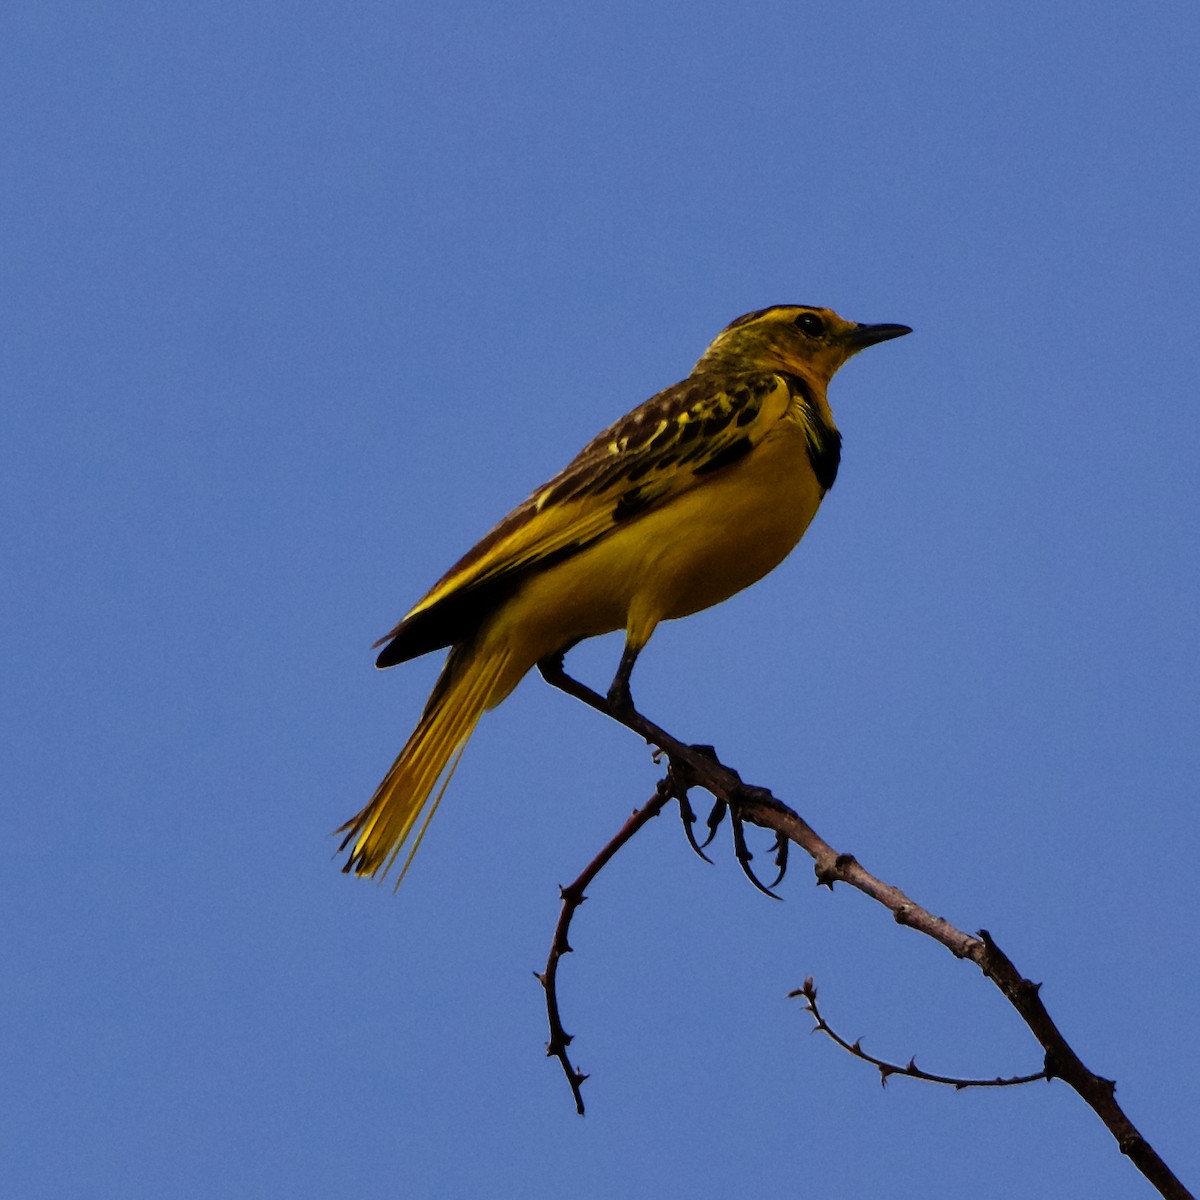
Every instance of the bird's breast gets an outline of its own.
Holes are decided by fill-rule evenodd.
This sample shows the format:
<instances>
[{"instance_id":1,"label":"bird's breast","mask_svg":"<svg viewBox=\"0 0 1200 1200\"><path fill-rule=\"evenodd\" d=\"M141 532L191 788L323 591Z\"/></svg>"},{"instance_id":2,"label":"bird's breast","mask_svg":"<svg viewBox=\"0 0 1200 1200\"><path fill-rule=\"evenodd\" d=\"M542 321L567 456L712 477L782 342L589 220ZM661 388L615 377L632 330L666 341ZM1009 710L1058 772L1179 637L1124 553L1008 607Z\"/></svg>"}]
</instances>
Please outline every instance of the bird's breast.
<instances>
[{"instance_id":1,"label":"bird's breast","mask_svg":"<svg viewBox=\"0 0 1200 1200\"><path fill-rule=\"evenodd\" d=\"M529 579L507 607L496 634L530 644L517 655L531 662L575 641L623 628L641 645L660 621L685 616L723 601L763 577L795 547L814 516L824 492L811 463L803 423L785 417L751 453L674 498L620 524L587 548Z\"/></svg>"},{"instance_id":2,"label":"bird's breast","mask_svg":"<svg viewBox=\"0 0 1200 1200\"><path fill-rule=\"evenodd\" d=\"M803 425L786 417L750 455L698 488L691 490L647 518L640 593L634 601L662 620L684 616L723 601L768 574L797 545L819 507L824 491L813 469Z\"/></svg>"}]
</instances>

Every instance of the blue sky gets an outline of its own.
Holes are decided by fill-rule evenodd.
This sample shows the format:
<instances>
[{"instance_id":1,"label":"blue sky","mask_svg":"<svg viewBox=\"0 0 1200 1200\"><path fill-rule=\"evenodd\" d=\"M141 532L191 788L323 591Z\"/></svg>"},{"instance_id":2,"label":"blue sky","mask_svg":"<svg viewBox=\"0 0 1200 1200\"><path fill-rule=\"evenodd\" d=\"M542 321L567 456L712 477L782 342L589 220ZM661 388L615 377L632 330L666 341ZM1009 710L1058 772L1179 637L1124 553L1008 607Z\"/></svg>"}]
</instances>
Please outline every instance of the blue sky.
<instances>
[{"instance_id":1,"label":"blue sky","mask_svg":"<svg viewBox=\"0 0 1200 1200\"><path fill-rule=\"evenodd\" d=\"M1200 714L1196 341L1200 14L1193 5L698 4L73 4L9 0L0 13L0 333L4 788L8 816L0 1054L3 1191L16 1197L307 1196L813 1195L1142 1197L1151 1194L1080 1100L1061 1085L965 1095L877 1077L818 1038L787 991L814 974L829 1021L877 1053L952 1074L1036 1071L1040 1053L990 984L850 891L819 892L798 860L776 905L751 891L725 848L711 868L691 856L672 816L655 823L592 889L561 973L562 1000L590 1110L581 1121L551 1060L537 982L565 883L653 787L656 769L632 737L532 679L482 724L400 894L339 875L330 831L360 807L402 743L438 670L432 659L378 675L369 647L459 554L606 423L684 374L719 328L746 309L797 301L917 331L855 359L830 390L846 446L839 480L798 552L766 581L720 608L659 630L633 680L641 708L792 802L826 838L964 929L987 927L1029 976L1088 1065L1116 1080L1128 1113L1186 1181L1200 1182L1197 994ZM606 683L621 645L610 637L576 651L576 670Z\"/></svg>"}]
</instances>

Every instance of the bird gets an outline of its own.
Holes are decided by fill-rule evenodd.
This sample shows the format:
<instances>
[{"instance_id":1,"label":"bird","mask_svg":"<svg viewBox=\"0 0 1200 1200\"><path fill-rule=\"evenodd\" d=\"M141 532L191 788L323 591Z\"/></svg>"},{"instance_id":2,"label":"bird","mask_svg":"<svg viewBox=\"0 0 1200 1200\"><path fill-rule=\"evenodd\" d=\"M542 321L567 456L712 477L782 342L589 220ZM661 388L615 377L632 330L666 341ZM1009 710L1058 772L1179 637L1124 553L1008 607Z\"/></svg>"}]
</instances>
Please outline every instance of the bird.
<instances>
[{"instance_id":1,"label":"bird","mask_svg":"<svg viewBox=\"0 0 1200 1200\"><path fill-rule=\"evenodd\" d=\"M408 852L396 886L408 871L465 745L483 713L501 703L532 668L552 661L583 639L623 629L626 643L607 698L615 710L632 710L630 678L636 661L659 622L684 617L724 601L773 570L799 542L838 475L842 443L825 394L834 372L861 349L913 332L906 324L856 324L823 307L776 304L738 317L717 335L686 378L656 394L597 435L559 472L494 527L447 572L376 645L378 668L387 668L449 646L449 654L415 729L365 807L338 830L347 874L384 877L403 848Z\"/></svg>"}]
</instances>

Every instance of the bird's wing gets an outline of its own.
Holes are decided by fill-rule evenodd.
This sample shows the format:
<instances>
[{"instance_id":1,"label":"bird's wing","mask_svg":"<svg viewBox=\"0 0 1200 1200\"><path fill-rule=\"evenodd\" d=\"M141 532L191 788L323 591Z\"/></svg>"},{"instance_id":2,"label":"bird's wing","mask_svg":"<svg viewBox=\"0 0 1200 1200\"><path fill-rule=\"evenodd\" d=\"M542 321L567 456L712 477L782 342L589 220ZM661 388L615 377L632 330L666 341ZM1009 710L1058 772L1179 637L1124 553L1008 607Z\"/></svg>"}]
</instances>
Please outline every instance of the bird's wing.
<instances>
[{"instance_id":1,"label":"bird's wing","mask_svg":"<svg viewBox=\"0 0 1200 1200\"><path fill-rule=\"evenodd\" d=\"M390 643L377 659L380 666L392 665L459 640L529 572L553 564L597 541L625 521L704 482L711 473L738 460L759 444L792 404L793 392L790 379L772 374L731 376L697 375L658 394L595 437L569 465L499 523L456 564L379 644Z\"/></svg>"}]
</instances>

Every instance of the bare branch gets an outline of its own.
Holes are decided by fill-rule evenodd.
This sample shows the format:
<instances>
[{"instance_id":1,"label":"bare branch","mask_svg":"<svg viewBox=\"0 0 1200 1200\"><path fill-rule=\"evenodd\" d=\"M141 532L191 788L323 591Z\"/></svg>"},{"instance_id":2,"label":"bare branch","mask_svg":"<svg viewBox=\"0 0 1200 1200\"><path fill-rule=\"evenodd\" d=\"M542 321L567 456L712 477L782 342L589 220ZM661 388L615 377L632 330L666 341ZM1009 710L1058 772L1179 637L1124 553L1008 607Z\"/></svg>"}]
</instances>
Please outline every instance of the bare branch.
<instances>
[{"instance_id":1,"label":"bare branch","mask_svg":"<svg viewBox=\"0 0 1200 1200\"><path fill-rule=\"evenodd\" d=\"M1090 1071L1064 1038L1040 999L1040 984L1025 979L984 929L973 937L922 907L900 890L871 874L850 854L836 852L804 819L765 789L744 784L738 774L711 754L681 742L627 705L613 703L565 673L560 656L538 664L547 681L634 732L666 754L671 768L648 806L655 816L672 795L697 785L707 791L737 819L759 825L796 844L812 858L818 884L832 888L835 882L847 883L890 910L896 922L934 939L957 957L972 960L1012 1004L1044 1050L1044 1078L1063 1080L1085 1100L1117 1141L1118 1147L1167 1200L1195 1200L1122 1110L1115 1097L1115 1083ZM582 888L646 821L645 808L629 820L635 827L616 836L580 877L579 899L572 888L564 890L564 905L555 938L556 947L582 897ZM569 1076L579 1112L584 1111L578 1088L582 1080L566 1058L566 1038L558 1024L560 1047L555 1040L557 1002L553 1002L549 1053L558 1056ZM565 950L552 948L544 983L551 999L557 961Z\"/></svg>"},{"instance_id":2,"label":"bare branch","mask_svg":"<svg viewBox=\"0 0 1200 1200\"><path fill-rule=\"evenodd\" d=\"M790 998L801 997L805 1000L807 1010L815 1020L814 1032L820 1031L853 1056L873 1065L879 1070L882 1085L886 1086L889 1076L899 1075L941 1085L952 1086L956 1089L1014 1086L1052 1078L1045 1069L1034 1074L1006 1078L972 1079L933 1074L918 1067L913 1056L905 1066L888 1062L866 1052L857 1038L852 1044L828 1025L816 1004L817 991L812 977L808 977L801 988L788 993Z\"/></svg>"},{"instance_id":3,"label":"bare branch","mask_svg":"<svg viewBox=\"0 0 1200 1200\"><path fill-rule=\"evenodd\" d=\"M535 973L545 991L549 1029L546 1056L558 1058L573 1094L577 1112L582 1116L585 1110L581 1089L587 1075L579 1071L570 1060L567 1049L573 1037L566 1033L562 1024L557 995L557 969L563 955L572 952L568 937L570 925L576 911L586 898L585 890L609 861L645 824L658 815L674 794L671 777L670 773L658 784L655 794L642 808L635 810L615 836L607 843L573 883L560 889L562 904L544 973Z\"/></svg>"}]
</instances>

